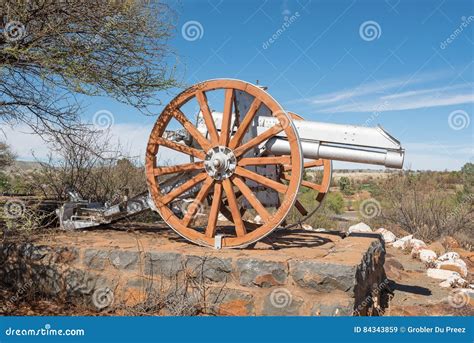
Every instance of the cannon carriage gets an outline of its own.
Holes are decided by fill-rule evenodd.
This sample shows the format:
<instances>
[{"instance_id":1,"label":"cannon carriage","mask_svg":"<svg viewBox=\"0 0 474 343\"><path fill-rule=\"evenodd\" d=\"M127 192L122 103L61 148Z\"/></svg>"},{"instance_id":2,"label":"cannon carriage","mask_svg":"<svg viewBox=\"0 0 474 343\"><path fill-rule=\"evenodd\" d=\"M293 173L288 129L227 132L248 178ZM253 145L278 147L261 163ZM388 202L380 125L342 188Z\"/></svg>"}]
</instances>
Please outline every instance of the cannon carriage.
<instances>
[{"instance_id":1,"label":"cannon carriage","mask_svg":"<svg viewBox=\"0 0 474 343\"><path fill-rule=\"evenodd\" d=\"M175 97L163 110L152 129L146 149L146 176L149 192L108 207L93 206L82 200L66 205L58 212L63 228L84 228L111 222L150 208L158 212L163 220L182 237L197 244L217 248L234 248L245 247L263 238L278 228L287 228L304 221L315 213L329 190L333 160L381 165L392 168L403 168L404 150L399 142L380 127L373 128L306 121L297 114L285 111L277 101L262 87L235 79L215 79L193 85ZM298 194L309 190L311 207L299 201ZM297 213L296 220L289 217L290 210Z\"/></svg>"},{"instance_id":2,"label":"cannon carriage","mask_svg":"<svg viewBox=\"0 0 474 343\"><path fill-rule=\"evenodd\" d=\"M218 79L203 82L190 87L172 100L161 113L150 135L146 156L146 175L151 198L164 221L179 234L188 240L201 245L233 248L246 246L263 238L279 227L293 225L285 219L293 205L304 219L315 212L315 208L307 209L297 199L300 188L305 187L315 191L314 203L318 206L328 191L331 178L331 160L366 163L398 168L403 167L404 151L399 142L381 128L371 128L304 121L302 117L286 111L262 88L240 80ZM189 161L160 163L160 149L166 149L189 156ZM210 108L208 100L213 91L223 95L222 112ZM179 181L169 190L160 186L162 179L173 174L180 174ZM319 181L303 179L303 172L321 167ZM198 104L197 114L183 109L190 100ZM176 129L176 121L182 128Z\"/></svg>"}]
</instances>

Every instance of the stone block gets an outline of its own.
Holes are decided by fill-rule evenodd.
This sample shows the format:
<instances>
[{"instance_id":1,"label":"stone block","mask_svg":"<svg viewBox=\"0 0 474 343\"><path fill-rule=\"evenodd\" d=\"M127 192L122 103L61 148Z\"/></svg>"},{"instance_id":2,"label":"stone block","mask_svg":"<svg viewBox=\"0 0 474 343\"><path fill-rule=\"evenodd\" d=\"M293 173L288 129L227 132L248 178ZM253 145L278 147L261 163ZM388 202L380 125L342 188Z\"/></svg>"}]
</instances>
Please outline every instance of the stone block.
<instances>
[{"instance_id":1,"label":"stone block","mask_svg":"<svg viewBox=\"0 0 474 343\"><path fill-rule=\"evenodd\" d=\"M237 270L239 277L239 281L241 285L250 287L255 286L266 288L285 284L287 279L288 269L287 264L283 262L278 262L247 258L242 258L237 261Z\"/></svg>"},{"instance_id":2,"label":"stone block","mask_svg":"<svg viewBox=\"0 0 474 343\"><path fill-rule=\"evenodd\" d=\"M301 298L294 296L290 290L286 288L276 288L267 294L264 300L263 306L262 315L267 316L295 316L300 315L300 311L303 301Z\"/></svg>"},{"instance_id":3,"label":"stone block","mask_svg":"<svg viewBox=\"0 0 474 343\"><path fill-rule=\"evenodd\" d=\"M175 277L181 271L183 271L183 257L181 254L172 252L150 252L145 255L145 274L155 276L159 276L169 278Z\"/></svg>"}]
</instances>

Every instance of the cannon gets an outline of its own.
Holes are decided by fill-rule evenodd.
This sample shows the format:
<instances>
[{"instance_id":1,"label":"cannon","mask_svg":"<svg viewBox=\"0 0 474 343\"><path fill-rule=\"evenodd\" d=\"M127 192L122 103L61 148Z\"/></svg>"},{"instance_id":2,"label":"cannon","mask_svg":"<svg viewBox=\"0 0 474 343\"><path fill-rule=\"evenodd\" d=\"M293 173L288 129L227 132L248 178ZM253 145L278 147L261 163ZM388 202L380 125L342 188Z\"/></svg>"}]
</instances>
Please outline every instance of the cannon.
<instances>
[{"instance_id":1,"label":"cannon","mask_svg":"<svg viewBox=\"0 0 474 343\"><path fill-rule=\"evenodd\" d=\"M152 129L147 146L145 166L148 192L130 198L126 196L117 203L104 204L92 203L81 198L72 191L72 201L63 205L57 212L64 229L81 229L107 224L134 215L150 208L158 212L163 220L182 237L197 244L218 248L234 248L245 247L263 238L278 228L288 228L302 223L315 213L322 203L329 189L332 170L332 160L364 163L396 168L403 168L404 151L400 143L381 127L374 128L306 121L299 115L286 111L262 87L238 80L217 78L194 85L176 96L163 110ZM310 198L309 206L298 199L301 193ZM221 113L212 107L222 108Z\"/></svg>"},{"instance_id":2,"label":"cannon","mask_svg":"<svg viewBox=\"0 0 474 343\"><path fill-rule=\"evenodd\" d=\"M193 85L175 97L164 109L156 121L149 138L146 154L146 176L152 204L166 223L182 237L197 244L219 248L235 248L247 246L263 238L278 228L295 225L289 221L289 211L298 211L300 222L313 214L322 202L328 191L331 179L332 160L372 164L395 168L403 168L404 151L400 143L381 127L373 128L306 121L297 114L285 111L277 101L262 87L235 79L215 79ZM308 209L297 198L303 188L309 189L313 198L314 208Z\"/></svg>"}]
</instances>

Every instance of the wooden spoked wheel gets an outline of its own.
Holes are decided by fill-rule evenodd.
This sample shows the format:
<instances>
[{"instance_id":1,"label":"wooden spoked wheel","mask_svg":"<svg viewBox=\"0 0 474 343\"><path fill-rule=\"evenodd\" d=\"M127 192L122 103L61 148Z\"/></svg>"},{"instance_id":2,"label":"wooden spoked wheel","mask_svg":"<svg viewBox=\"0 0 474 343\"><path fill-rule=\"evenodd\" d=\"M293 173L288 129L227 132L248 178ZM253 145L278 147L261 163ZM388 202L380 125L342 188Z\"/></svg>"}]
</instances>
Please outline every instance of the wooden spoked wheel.
<instances>
[{"instance_id":1,"label":"wooden spoked wheel","mask_svg":"<svg viewBox=\"0 0 474 343\"><path fill-rule=\"evenodd\" d=\"M293 205L297 195L302 173L302 156L299 138L290 117L270 95L258 87L242 81L236 80L219 79L206 81L190 87L172 100L165 108L155 123L148 142L146 158L146 173L149 190L155 205L163 220L182 237L201 245L233 248L246 246L266 236L279 226ZM269 139L283 132L290 145L290 155L282 156L261 156L259 148ZM291 174L287 180L280 180L279 176L271 177L250 170L256 166L277 166L282 169L286 166L291 168ZM261 110L277 119L276 124L257 134L250 134L257 114ZM277 206L271 208L263 204L254 192L256 186L278 192L280 200ZM165 148L177 154L184 154L191 157L191 162L162 164L158 153ZM223 92L223 109L220 121L216 119L216 113L211 112L208 100L209 96L215 96L216 92ZM237 92L253 99L246 113L235 113ZM241 216L249 206L262 218L262 223L250 225ZM170 139L169 131L172 121L181 124L182 140ZM199 108L198 124L194 124L197 113L187 114L183 107L191 101L196 101ZM171 187L163 187L160 178L171 178L178 176L178 183ZM174 204L185 198L189 202L186 211L176 211ZM196 215L205 207L204 223L195 224ZM219 213L230 213L231 221L221 221ZM175 133L177 127L171 127Z\"/></svg>"},{"instance_id":2,"label":"wooden spoked wheel","mask_svg":"<svg viewBox=\"0 0 474 343\"><path fill-rule=\"evenodd\" d=\"M316 212L321 206L325 197L329 190L332 176L332 161L325 159L318 159L316 160L305 160L303 167L303 175L308 175L308 180L302 179L300 189L300 193L308 191L315 195L311 199L312 204L309 206L303 204L299 197L295 200L294 208L299 214L298 219L286 220L286 228L292 227L298 224L304 223L309 218L316 213ZM286 165L282 173L281 177L284 181L289 178L291 173L292 168L290 165ZM293 120L304 120L304 118L292 112L287 112Z\"/></svg>"}]
</instances>

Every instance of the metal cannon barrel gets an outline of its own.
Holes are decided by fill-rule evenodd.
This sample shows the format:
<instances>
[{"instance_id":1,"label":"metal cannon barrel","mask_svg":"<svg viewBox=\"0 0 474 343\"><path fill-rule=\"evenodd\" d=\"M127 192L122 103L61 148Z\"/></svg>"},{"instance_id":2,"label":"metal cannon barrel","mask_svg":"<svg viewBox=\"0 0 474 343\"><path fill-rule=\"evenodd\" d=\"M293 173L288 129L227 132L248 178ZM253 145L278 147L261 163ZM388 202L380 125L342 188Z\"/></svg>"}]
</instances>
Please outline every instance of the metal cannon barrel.
<instances>
[{"instance_id":1,"label":"metal cannon barrel","mask_svg":"<svg viewBox=\"0 0 474 343\"><path fill-rule=\"evenodd\" d=\"M304 158L313 159L322 159L378 165L401 169L403 165L405 152L400 143L380 126L370 127L298 120L293 120L292 124L298 133L303 151ZM286 138L285 133L281 132L267 141L264 148L274 155L290 155L290 145ZM253 125L255 136L260 134L279 123L278 118L263 115L255 118ZM222 113L218 112L212 112L217 128L221 128ZM203 133L207 135L206 128L200 126Z\"/></svg>"},{"instance_id":2,"label":"metal cannon barrel","mask_svg":"<svg viewBox=\"0 0 474 343\"><path fill-rule=\"evenodd\" d=\"M391 168L402 168L404 159L404 150L399 150L394 151L390 150L381 151L364 149L357 146L345 145L333 145L323 142L316 142L302 141L301 144L304 157L310 159L329 159L333 160L368 164L381 165ZM282 138L273 138L267 142L266 147L273 155L288 155L290 152L290 146L288 141Z\"/></svg>"},{"instance_id":3,"label":"metal cannon barrel","mask_svg":"<svg viewBox=\"0 0 474 343\"><path fill-rule=\"evenodd\" d=\"M404 160L404 149L401 147L400 142L393 137L380 126L371 128L362 126L346 125L307 121L293 121L300 138L304 157L312 159L328 159L341 161L381 165L392 168L402 168ZM271 152L276 155L283 155L289 153L289 145L284 136L274 137L267 142L266 147ZM267 119L262 119L259 123L259 131L263 131L266 126L275 124L268 120L275 121L272 117Z\"/></svg>"}]
</instances>

